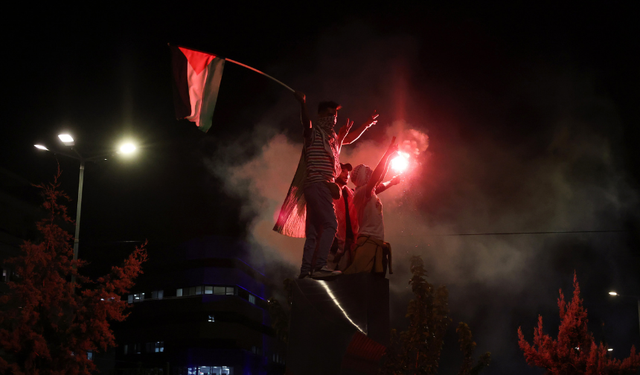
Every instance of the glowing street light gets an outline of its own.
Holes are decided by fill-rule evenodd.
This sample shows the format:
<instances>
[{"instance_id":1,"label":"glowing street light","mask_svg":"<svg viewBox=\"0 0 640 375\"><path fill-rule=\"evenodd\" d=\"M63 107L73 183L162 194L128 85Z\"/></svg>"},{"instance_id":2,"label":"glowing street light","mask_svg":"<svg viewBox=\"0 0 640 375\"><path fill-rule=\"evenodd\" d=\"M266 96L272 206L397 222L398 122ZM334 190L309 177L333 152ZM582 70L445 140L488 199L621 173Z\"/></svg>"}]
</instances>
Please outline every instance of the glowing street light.
<instances>
[{"instance_id":1,"label":"glowing street light","mask_svg":"<svg viewBox=\"0 0 640 375\"><path fill-rule=\"evenodd\" d=\"M629 298L633 298L637 300L638 314L639 324L639 328L640 326L640 297L638 296L624 294L620 294L615 291L610 291L608 294L615 297Z\"/></svg>"},{"instance_id":2,"label":"glowing street light","mask_svg":"<svg viewBox=\"0 0 640 375\"><path fill-rule=\"evenodd\" d=\"M62 141L65 146L73 146L74 144L74 140L72 136L70 134L66 133L63 133L58 135L58 138Z\"/></svg>"},{"instance_id":3,"label":"glowing street light","mask_svg":"<svg viewBox=\"0 0 640 375\"><path fill-rule=\"evenodd\" d=\"M58 135L58 137L65 146L70 147L74 154L57 151L52 151L57 154L61 154L80 161L78 192L75 232L74 237L73 258L74 262L78 257L79 240L80 234L81 212L84 177L85 162L88 161L107 160L104 157L112 155L112 153L99 155L86 158L73 147L75 144L74 138L69 133L63 133ZM136 146L131 142L123 144L120 148L120 152L124 154L131 154L136 150ZM37 144L33 146L40 150L46 151L50 151L45 145ZM75 281L75 277L73 277L73 281Z\"/></svg>"},{"instance_id":4,"label":"glowing street light","mask_svg":"<svg viewBox=\"0 0 640 375\"><path fill-rule=\"evenodd\" d=\"M126 143L122 145L121 145L119 151L120 149L120 153L125 154L130 154L134 153L137 149L137 147L132 143Z\"/></svg>"}]
</instances>

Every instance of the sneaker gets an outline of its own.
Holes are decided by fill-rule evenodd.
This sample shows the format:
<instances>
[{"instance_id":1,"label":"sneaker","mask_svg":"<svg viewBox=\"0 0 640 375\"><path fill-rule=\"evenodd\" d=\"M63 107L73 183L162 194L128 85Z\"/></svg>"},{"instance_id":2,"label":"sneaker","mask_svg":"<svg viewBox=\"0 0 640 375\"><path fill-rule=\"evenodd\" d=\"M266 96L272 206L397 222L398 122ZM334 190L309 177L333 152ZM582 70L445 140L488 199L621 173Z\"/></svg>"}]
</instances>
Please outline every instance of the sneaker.
<instances>
[{"instance_id":1,"label":"sneaker","mask_svg":"<svg viewBox=\"0 0 640 375\"><path fill-rule=\"evenodd\" d=\"M310 272L301 272L299 276L298 275L298 279L304 279L310 277Z\"/></svg>"},{"instance_id":2,"label":"sneaker","mask_svg":"<svg viewBox=\"0 0 640 375\"><path fill-rule=\"evenodd\" d=\"M311 274L311 278L318 280L325 279L326 279L338 276L342 274L342 272L338 270L332 270L325 266L320 269L315 271Z\"/></svg>"}]
</instances>

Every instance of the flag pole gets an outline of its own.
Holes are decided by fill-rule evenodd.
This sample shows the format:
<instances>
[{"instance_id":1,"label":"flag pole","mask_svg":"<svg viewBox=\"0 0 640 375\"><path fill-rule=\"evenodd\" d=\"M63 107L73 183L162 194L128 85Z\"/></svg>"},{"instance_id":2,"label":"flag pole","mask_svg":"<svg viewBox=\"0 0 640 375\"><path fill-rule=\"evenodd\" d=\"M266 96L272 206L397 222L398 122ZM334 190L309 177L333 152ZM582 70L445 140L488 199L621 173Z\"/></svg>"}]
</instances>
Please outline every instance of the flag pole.
<instances>
[{"instance_id":1,"label":"flag pole","mask_svg":"<svg viewBox=\"0 0 640 375\"><path fill-rule=\"evenodd\" d=\"M207 54L211 54L212 55L217 56L225 60L251 70L267 77L278 83L286 88L291 92L295 92L295 90L290 87L277 79L265 73L250 66L241 63L231 59L225 58L221 56L212 54L211 53L199 50L186 47L182 48L187 48L191 50ZM181 47L170 43L167 44L171 47L172 46Z\"/></svg>"},{"instance_id":2,"label":"flag pole","mask_svg":"<svg viewBox=\"0 0 640 375\"><path fill-rule=\"evenodd\" d=\"M263 75L269 78L283 86L292 92L296 91L290 87L277 79L261 71L249 66L236 61L228 58L223 58L227 61L233 63L251 70Z\"/></svg>"}]
</instances>

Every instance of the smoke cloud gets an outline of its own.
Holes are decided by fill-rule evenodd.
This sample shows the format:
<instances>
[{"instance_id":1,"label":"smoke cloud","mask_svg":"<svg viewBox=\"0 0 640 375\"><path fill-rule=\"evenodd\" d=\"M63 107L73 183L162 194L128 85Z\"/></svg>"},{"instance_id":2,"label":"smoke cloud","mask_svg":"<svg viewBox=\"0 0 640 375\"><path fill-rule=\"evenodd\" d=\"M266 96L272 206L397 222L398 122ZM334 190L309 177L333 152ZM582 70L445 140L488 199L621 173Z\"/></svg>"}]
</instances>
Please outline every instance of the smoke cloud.
<instances>
[{"instance_id":1,"label":"smoke cloud","mask_svg":"<svg viewBox=\"0 0 640 375\"><path fill-rule=\"evenodd\" d=\"M270 72L306 92L312 102L331 98L343 105L338 124L348 117L361 122L376 108L381 115L379 123L354 144L343 147L340 161L375 166L393 135L412 156L412 165L401 183L380 195L384 206L385 234L393 249L394 274L390 276L392 319L401 323L409 296L408 260L413 254L424 257L431 283L448 285L454 325L459 320L469 322L479 345L478 351L493 351L496 362L506 364L498 372L508 372L510 360L525 363L517 349L516 329L521 324L528 338L539 313L549 318L558 315L555 307L558 287L569 291L574 270L578 273L583 291L594 290L592 298L605 300L599 293L609 286L621 285L638 290L638 283L627 275L634 261L626 233L516 234L525 232L611 230L625 229L637 220L638 194L631 186L620 155L620 122L615 104L595 90L588 74L566 68L526 62L505 70L493 67L492 75L502 75L502 83L485 88L461 83L459 60L451 67L443 56L433 56L434 61L420 63L429 54L421 49L421 41L402 35L381 37L364 24L357 22L322 33L312 49L296 50L298 65L272 66ZM226 192L244 200L243 212L251 221L249 242L270 261L287 264L293 277L302 257L303 240L282 236L271 230L299 160L302 147L296 104L291 96L281 96L249 136L257 150L251 158L238 163L221 162L238 144L217 145L216 155L207 161L212 173L224 179ZM593 320L603 319L605 307L590 309ZM611 337L619 333L621 328L611 327ZM467 234L508 233L500 235L465 235ZM439 68L441 76L432 71Z\"/></svg>"}]
</instances>

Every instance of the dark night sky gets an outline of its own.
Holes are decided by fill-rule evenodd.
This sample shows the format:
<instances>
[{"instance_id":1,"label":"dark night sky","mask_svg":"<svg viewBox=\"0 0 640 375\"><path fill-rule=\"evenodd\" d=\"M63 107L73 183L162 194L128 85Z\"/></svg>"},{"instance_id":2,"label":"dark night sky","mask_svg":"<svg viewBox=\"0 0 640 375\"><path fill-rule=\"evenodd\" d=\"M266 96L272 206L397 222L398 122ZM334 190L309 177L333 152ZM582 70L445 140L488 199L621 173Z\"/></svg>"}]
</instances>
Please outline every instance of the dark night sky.
<instances>
[{"instance_id":1,"label":"dark night sky","mask_svg":"<svg viewBox=\"0 0 640 375\"><path fill-rule=\"evenodd\" d=\"M429 148L416 158L420 164L398 189L383 196L388 240L394 245L396 274L391 276L393 322L401 327L407 297L407 256L423 255L433 283L449 286L453 320L470 322L480 352L492 351L494 361L487 374L540 373L527 367L517 347L516 328L522 325L529 339L539 313L555 333L557 289L569 292L573 271L577 271L596 338L608 340L616 356L627 356L630 345L640 346L637 311L634 300L611 300L605 293L613 288L640 296L638 191L640 158L637 153L640 91L638 6L629 5L434 5L404 6L396 1L377 8L307 3L295 6L236 6L216 1L203 8L189 5L87 9L60 6L32 9L28 5L3 16L5 61L1 166L36 182L51 180L57 159L32 147L37 141L55 145L57 133L66 128L77 138L77 148L87 156L108 151L123 135L136 140L141 148L137 158L87 165L80 255L105 266L125 253L121 241L151 240L151 255L160 257L175 243L198 236L215 234L246 236L263 260L295 266L301 254L302 243L269 233L273 211L284 197L299 154L300 133L296 103L287 91L257 74L227 63L212 128L206 136L188 122L174 120L168 42L221 54L263 70L308 95L311 105L328 98L343 103L339 123L348 117L361 121L375 108L381 115L379 123L342 156L352 162L373 164L391 135L404 135L409 128L429 136ZM446 237L440 234L624 229L623 233ZM60 156L64 189L76 200L77 163ZM443 375L457 373L453 335L440 368Z\"/></svg>"}]
</instances>

